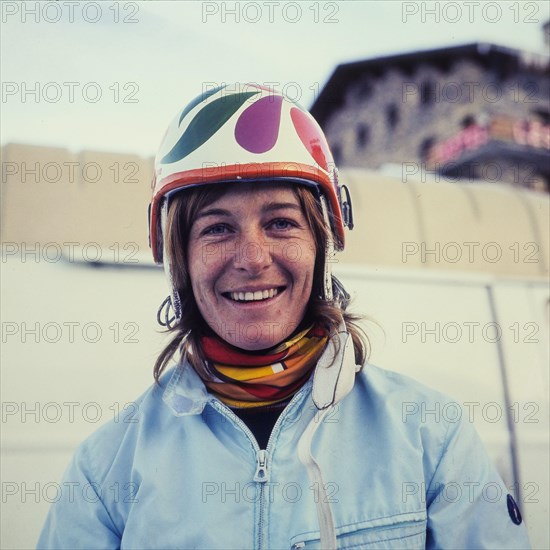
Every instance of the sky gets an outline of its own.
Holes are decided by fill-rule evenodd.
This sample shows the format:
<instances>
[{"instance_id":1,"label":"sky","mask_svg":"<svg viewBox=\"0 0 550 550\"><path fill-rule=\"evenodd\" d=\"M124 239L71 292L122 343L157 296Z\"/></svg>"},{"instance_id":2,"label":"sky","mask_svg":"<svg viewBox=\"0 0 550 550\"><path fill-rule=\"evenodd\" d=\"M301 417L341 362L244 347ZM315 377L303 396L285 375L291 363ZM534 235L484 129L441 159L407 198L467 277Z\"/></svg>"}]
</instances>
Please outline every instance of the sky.
<instances>
[{"instance_id":1,"label":"sky","mask_svg":"<svg viewBox=\"0 0 550 550\"><path fill-rule=\"evenodd\" d=\"M243 81L274 85L309 108L338 64L392 54L478 42L487 42L540 54L545 51L541 25L550 18L550 2L514 1L510 2L478 1L452 2L390 1L256 1L244 2L183 1L107 2L1 2L2 14L1 58L2 102L0 143L30 143L64 147L74 151L87 149L153 156L171 118L204 89L226 82Z\"/></svg>"}]
</instances>

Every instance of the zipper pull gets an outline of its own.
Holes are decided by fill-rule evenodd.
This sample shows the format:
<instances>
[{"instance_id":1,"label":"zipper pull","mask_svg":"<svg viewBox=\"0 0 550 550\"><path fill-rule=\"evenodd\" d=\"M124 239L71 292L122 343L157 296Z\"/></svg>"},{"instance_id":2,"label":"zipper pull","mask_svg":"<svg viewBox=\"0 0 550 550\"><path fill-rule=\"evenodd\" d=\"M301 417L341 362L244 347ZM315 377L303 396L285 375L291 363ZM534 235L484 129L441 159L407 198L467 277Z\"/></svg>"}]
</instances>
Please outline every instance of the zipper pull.
<instances>
[{"instance_id":1,"label":"zipper pull","mask_svg":"<svg viewBox=\"0 0 550 550\"><path fill-rule=\"evenodd\" d=\"M258 482L267 482L269 478L267 466L267 451L262 449L257 452L257 456L256 458L257 462L256 469L253 481Z\"/></svg>"}]
</instances>

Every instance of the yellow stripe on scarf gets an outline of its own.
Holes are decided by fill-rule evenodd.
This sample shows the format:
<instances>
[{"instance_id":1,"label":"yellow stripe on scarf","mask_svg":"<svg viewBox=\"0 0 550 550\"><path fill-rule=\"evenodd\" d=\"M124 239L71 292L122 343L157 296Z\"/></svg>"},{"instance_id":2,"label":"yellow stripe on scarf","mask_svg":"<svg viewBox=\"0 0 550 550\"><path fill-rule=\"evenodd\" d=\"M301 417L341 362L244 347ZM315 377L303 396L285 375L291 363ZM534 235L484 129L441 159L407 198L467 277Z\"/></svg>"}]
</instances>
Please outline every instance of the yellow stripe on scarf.
<instances>
[{"instance_id":1,"label":"yellow stripe on scarf","mask_svg":"<svg viewBox=\"0 0 550 550\"><path fill-rule=\"evenodd\" d=\"M215 364L214 366L217 371L222 374L235 380L242 381L246 381L272 375L282 370L280 363L275 363L277 364L260 367L251 367L247 368L237 367L232 367Z\"/></svg>"}]
</instances>

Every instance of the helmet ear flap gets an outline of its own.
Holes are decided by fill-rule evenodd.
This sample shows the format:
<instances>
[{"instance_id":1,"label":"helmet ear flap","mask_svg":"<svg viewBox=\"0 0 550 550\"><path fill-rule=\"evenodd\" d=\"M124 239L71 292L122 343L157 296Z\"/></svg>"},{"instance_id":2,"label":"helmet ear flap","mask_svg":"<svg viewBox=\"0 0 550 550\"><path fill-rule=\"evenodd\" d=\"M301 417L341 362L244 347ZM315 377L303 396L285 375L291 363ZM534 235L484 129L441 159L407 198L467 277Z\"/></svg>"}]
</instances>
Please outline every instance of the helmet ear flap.
<instances>
[{"instance_id":1,"label":"helmet ear flap","mask_svg":"<svg viewBox=\"0 0 550 550\"><path fill-rule=\"evenodd\" d=\"M160 226L160 237L162 240L162 258L165 275L171 294L163 304L164 305L167 301L166 308L166 317L168 320L168 311L171 305L174 312L174 316L177 323L182 318L182 306L179 294L174 282L171 267L171 260L169 252L169 239L167 239L167 230L168 208L169 202L168 197L165 197L162 203L160 211L161 221ZM170 323L166 324L170 327Z\"/></svg>"},{"instance_id":2,"label":"helmet ear flap","mask_svg":"<svg viewBox=\"0 0 550 550\"><path fill-rule=\"evenodd\" d=\"M324 270L323 293L323 299L327 301L333 301L332 270L332 266L331 264L335 249L331 225L329 217L327 204L324 195L321 193L319 198L323 217L325 224L328 229L328 236L325 245Z\"/></svg>"}]
</instances>

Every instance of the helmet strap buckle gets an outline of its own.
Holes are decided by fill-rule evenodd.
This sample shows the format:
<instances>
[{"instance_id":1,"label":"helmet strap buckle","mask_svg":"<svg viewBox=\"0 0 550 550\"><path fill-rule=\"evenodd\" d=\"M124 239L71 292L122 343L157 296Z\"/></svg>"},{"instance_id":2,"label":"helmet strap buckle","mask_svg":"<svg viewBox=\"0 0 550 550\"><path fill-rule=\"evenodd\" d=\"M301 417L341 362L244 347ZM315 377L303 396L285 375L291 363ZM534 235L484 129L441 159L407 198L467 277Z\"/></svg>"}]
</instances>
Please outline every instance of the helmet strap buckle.
<instances>
[{"instance_id":1,"label":"helmet strap buckle","mask_svg":"<svg viewBox=\"0 0 550 550\"><path fill-rule=\"evenodd\" d=\"M352 230L354 226L353 217L353 211L352 204L351 195L347 186L342 184L340 187L340 201L344 225Z\"/></svg>"}]
</instances>

